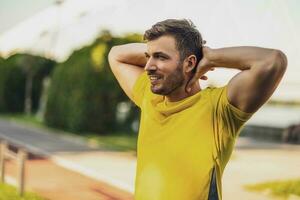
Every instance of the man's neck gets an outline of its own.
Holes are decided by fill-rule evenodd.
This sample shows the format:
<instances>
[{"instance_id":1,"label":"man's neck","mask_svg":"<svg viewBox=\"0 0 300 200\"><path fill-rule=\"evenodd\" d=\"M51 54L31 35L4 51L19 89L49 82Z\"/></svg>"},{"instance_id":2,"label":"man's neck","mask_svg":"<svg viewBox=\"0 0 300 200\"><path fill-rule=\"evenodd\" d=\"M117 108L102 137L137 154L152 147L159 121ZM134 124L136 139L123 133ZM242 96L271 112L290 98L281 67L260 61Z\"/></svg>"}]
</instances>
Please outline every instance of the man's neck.
<instances>
[{"instance_id":1,"label":"man's neck","mask_svg":"<svg viewBox=\"0 0 300 200\"><path fill-rule=\"evenodd\" d=\"M165 96L169 102L174 102L179 101L190 96L192 96L202 90L201 89L201 88L199 83L196 84L192 87L190 92L185 91L185 86L178 88L178 90L174 91L170 94L166 96Z\"/></svg>"}]
</instances>

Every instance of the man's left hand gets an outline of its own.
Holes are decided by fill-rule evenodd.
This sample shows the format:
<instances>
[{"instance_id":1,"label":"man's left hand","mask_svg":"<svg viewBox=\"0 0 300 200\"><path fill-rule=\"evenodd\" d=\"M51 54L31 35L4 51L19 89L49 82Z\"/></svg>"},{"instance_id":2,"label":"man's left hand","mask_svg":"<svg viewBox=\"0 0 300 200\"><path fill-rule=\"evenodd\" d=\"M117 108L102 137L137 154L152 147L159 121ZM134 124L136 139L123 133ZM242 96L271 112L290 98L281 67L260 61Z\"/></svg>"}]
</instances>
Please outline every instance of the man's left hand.
<instances>
[{"instance_id":1,"label":"man's left hand","mask_svg":"<svg viewBox=\"0 0 300 200\"><path fill-rule=\"evenodd\" d=\"M213 50L211 48L204 46L202 50L203 52L203 57L200 61L197 66L197 69L194 75L188 83L186 87L186 91L189 92L190 92L192 87L199 79L206 80L207 80L207 76L204 75L209 71L213 71L215 66L214 65L209 58L210 57Z\"/></svg>"}]
</instances>

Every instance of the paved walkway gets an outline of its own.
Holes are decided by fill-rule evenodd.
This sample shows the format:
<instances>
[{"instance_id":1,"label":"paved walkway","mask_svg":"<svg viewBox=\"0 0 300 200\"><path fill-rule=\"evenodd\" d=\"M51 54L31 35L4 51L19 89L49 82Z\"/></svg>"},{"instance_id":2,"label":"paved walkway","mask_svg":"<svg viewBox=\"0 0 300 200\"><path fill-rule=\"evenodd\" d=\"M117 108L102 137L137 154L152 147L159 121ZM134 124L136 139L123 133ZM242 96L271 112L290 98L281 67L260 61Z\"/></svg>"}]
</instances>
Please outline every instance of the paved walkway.
<instances>
[{"instance_id":1,"label":"paved walkway","mask_svg":"<svg viewBox=\"0 0 300 200\"><path fill-rule=\"evenodd\" d=\"M56 166L60 166L82 175L100 184L88 189L95 191L95 188L105 192L104 186L101 187L101 183L113 186L112 188L120 188L120 191L124 192L123 199L131 198L129 194L133 192L136 160L135 156L129 153L125 153L106 151L100 149L88 147L84 141L67 137L62 137L56 134L50 133L46 133L42 130L29 128L5 121L0 121L0 136L27 146L34 151L41 152L49 158ZM300 145L286 145L256 141L248 138L241 137L238 141L236 147L233 157L225 169L223 180L223 199L226 200L251 200L255 199L262 200L266 200L273 199L264 194L248 192L242 187L245 185L265 181L294 178L300 178ZM85 184L75 187L69 191L75 192L80 191ZM55 173L53 169L49 168L44 171ZM94 198L89 197L84 199L89 200ZM28 171L31 167L29 163ZM121 197L115 197L116 200Z\"/></svg>"},{"instance_id":2,"label":"paved walkway","mask_svg":"<svg viewBox=\"0 0 300 200\"><path fill-rule=\"evenodd\" d=\"M120 163L126 156L136 159L130 154L111 152L106 152L105 150L93 147L89 147L85 141L78 137L63 136L43 129L29 127L0 119L0 138L5 139L14 145L26 147L31 153L29 159L26 163L26 189L32 191L36 192L42 196L50 200L128 200L132 200L133 196L130 191L127 179L130 179L132 183L134 179L135 161L131 165L132 174L124 173L125 167L130 160L125 160L121 166L114 162L114 154ZM9 183L15 183L17 168L15 161L10 160L6 166L7 175ZM117 176L112 176L120 174L130 175L125 181L119 180ZM86 167L84 164L86 159L91 159L89 162L96 165L93 167ZM110 168L110 172L104 171L108 164ZM110 155L109 160L107 156L102 159L103 154ZM73 156L79 160L68 159Z\"/></svg>"},{"instance_id":3,"label":"paved walkway","mask_svg":"<svg viewBox=\"0 0 300 200\"><path fill-rule=\"evenodd\" d=\"M27 161L25 174L26 176L26 191L33 191L38 194L50 200L133 200L132 194L126 192L104 182L98 181L75 172L66 169L55 164L49 160L45 159L37 158L39 159L31 159ZM10 177L17 177L17 166L14 161L9 161L6 165L7 172L5 173Z\"/></svg>"},{"instance_id":4,"label":"paved walkway","mask_svg":"<svg viewBox=\"0 0 300 200\"><path fill-rule=\"evenodd\" d=\"M224 200L231 199L256 200L268 200L275 199L265 194L249 192L244 189L244 185L253 184L269 181L292 179L300 179L300 145L288 145L255 141L248 138L239 138L232 158L229 162L225 170L223 177L223 194ZM292 197L291 200L300 200L300 198Z\"/></svg>"}]
</instances>

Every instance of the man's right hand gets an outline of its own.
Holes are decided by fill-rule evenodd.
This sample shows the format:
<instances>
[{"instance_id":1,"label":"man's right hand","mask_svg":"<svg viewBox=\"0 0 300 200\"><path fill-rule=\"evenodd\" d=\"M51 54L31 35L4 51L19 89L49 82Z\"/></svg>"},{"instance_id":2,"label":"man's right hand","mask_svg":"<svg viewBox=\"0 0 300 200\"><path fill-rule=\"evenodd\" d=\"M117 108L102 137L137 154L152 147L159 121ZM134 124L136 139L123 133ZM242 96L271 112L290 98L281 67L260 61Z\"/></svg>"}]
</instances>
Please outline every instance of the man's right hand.
<instances>
[{"instance_id":1,"label":"man's right hand","mask_svg":"<svg viewBox=\"0 0 300 200\"><path fill-rule=\"evenodd\" d=\"M148 50L145 43L132 43L118 46L115 46L110 50L108 58L109 58L109 63L113 73L115 76L121 87L129 98L133 100L132 90L137 79L144 71L144 67L146 64L147 60L144 53Z\"/></svg>"}]
</instances>

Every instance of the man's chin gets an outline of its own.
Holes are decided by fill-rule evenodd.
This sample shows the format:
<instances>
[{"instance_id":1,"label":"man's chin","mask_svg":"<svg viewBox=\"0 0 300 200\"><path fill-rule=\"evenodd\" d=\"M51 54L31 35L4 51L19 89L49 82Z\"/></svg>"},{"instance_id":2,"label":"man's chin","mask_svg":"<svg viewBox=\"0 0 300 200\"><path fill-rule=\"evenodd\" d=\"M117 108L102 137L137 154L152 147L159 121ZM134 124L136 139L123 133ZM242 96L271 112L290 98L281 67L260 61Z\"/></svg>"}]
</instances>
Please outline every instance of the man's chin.
<instances>
[{"instance_id":1,"label":"man's chin","mask_svg":"<svg viewBox=\"0 0 300 200\"><path fill-rule=\"evenodd\" d=\"M151 89L152 93L159 95L164 95L164 91L162 89L158 88L156 88L152 86Z\"/></svg>"},{"instance_id":2,"label":"man's chin","mask_svg":"<svg viewBox=\"0 0 300 200\"><path fill-rule=\"evenodd\" d=\"M153 93L158 95L162 95L163 94L159 91L155 90L151 90L152 92Z\"/></svg>"}]
</instances>

